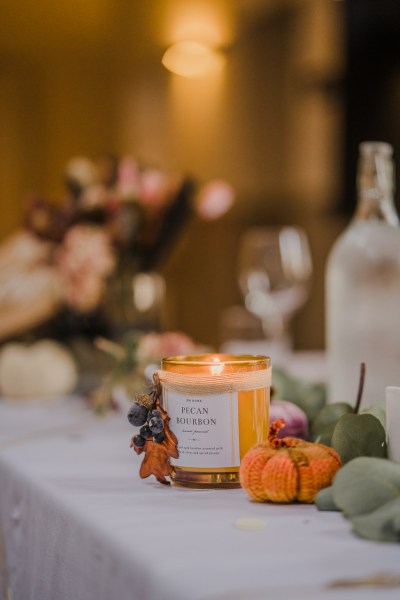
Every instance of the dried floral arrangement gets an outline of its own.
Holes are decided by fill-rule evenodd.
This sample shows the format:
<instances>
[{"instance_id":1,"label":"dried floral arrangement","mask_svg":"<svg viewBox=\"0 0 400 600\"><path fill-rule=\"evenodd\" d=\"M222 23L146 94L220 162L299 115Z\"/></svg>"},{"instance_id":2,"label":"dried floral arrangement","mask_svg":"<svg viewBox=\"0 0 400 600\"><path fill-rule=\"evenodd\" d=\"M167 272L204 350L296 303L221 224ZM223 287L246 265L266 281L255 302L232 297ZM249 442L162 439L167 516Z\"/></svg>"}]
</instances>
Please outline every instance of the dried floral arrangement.
<instances>
[{"instance_id":1,"label":"dried floral arrangement","mask_svg":"<svg viewBox=\"0 0 400 600\"><path fill-rule=\"evenodd\" d=\"M84 158L74 158L67 164L64 175L66 194L62 202L55 203L39 197L30 201L23 226L0 245L0 341L10 339L29 331L58 314L68 312L68 327L74 327L72 315L89 329L102 329L94 314L101 304L108 279L125 263L130 263L138 272L158 269L167 256L184 226L193 214L207 220L216 219L229 209L234 199L234 190L225 181L209 181L197 190L193 181L180 175L167 173L148 165L141 164L132 157L117 158L106 156L95 161ZM53 326L65 327L66 319L64 314Z\"/></svg>"},{"instance_id":2,"label":"dried floral arrangement","mask_svg":"<svg viewBox=\"0 0 400 600\"><path fill-rule=\"evenodd\" d=\"M49 338L68 345L80 367L79 391L85 393L98 385L98 373L106 373L104 385L94 395L94 403L101 412L111 407L110 384L116 385L120 377L124 378L130 366L137 376L144 369L143 346L149 340L139 341L142 324L136 325L133 314L126 316L123 304L131 305L131 286L133 273L157 271L162 268L183 229L193 216L206 220L218 219L230 208L234 200L234 190L229 183L219 180L209 181L198 187L191 179L175 173L167 173L151 165L141 163L129 156L119 158L104 156L96 160L75 157L67 164L64 175L66 193L61 202L53 202L41 197L31 198L22 226L0 244L0 370L15 368L27 357L26 346ZM29 388L39 395L47 394L42 377L33 385L14 385L15 377L6 391L11 396L24 395ZM107 353L95 348L94 339L99 336L120 342L122 348ZM75 374L65 378L65 385L51 387L61 393L72 391L76 378ZM72 370L62 358L59 344L59 368L64 372Z\"/></svg>"}]
</instances>

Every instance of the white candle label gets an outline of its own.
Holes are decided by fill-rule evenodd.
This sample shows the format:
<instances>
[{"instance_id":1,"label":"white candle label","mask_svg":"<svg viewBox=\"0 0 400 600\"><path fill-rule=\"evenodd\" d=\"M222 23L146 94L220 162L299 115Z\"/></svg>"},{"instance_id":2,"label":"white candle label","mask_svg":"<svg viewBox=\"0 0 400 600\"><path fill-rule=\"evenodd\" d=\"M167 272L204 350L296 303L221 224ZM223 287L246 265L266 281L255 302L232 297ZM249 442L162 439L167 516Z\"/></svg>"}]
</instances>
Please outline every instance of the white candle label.
<instances>
[{"instance_id":1,"label":"white candle label","mask_svg":"<svg viewBox=\"0 0 400 600\"><path fill-rule=\"evenodd\" d=\"M163 404L171 419L169 425L171 430L178 438L179 459L171 459L172 466L200 468L221 468L239 466L240 462L238 423L238 393L236 392L200 396L180 393L172 390L163 384Z\"/></svg>"}]
</instances>

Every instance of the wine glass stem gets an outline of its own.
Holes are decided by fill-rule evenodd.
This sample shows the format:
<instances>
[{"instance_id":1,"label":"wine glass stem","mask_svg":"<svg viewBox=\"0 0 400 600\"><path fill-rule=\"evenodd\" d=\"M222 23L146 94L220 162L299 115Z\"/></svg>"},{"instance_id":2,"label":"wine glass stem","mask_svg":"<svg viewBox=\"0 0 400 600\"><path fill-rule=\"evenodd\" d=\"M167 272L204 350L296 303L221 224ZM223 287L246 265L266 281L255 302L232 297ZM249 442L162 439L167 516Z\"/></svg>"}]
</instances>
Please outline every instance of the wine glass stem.
<instances>
[{"instance_id":1,"label":"wine glass stem","mask_svg":"<svg viewBox=\"0 0 400 600\"><path fill-rule=\"evenodd\" d=\"M284 315L277 313L273 315L270 315L262 320L262 327L265 338L270 341L273 346L282 351L287 352L291 352L293 349L293 340L291 332L291 319L292 315Z\"/></svg>"}]
</instances>

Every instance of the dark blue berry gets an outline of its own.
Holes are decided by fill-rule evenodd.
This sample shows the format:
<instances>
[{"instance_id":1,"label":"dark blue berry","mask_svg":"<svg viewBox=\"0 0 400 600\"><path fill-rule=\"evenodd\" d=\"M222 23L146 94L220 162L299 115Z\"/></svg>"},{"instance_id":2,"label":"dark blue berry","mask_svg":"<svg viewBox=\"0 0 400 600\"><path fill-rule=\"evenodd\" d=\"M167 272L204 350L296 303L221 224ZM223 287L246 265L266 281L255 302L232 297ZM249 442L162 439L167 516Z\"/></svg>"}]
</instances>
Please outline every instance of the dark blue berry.
<instances>
[{"instance_id":1,"label":"dark blue berry","mask_svg":"<svg viewBox=\"0 0 400 600\"><path fill-rule=\"evenodd\" d=\"M149 413L148 418L150 419L154 417L162 419L162 415L161 411L157 409L152 409L154 410L150 410Z\"/></svg>"},{"instance_id":2,"label":"dark blue berry","mask_svg":"<svg viewBox=\"0 0 400 600\"><path fill-rule=\"evenodd\" d=\"M158 443L162 443L163 442L165 438L165 434L164 431L162 431L159 433L154 435L153 438L154 442Z\"/></svg>"},{"instance_id":3,"label":"dark blue berry","mask_svg":"<svg viewBox=\"0 0 400 600\"><path fill-rule=\"evenodd\" d=\"M141 426L145 424L147 420L148 416L148 410L145 406L134 403L130 408L127 417L131 425L136 426Z\"/></svg>"},{"instance_id":4,"label":"dark blue berry","mask_svg":"<svg viewBox=\"0 0 400 600\"><path fill-rule=\"evenodd\" d=\"M133 442L136 447L142 447L145 445L146 441L147 440L140 435L136 435L133 439Z\"/></svg>"},{"instance_id":5,"label":"dark blue berry","mask_svg":"<svg viewBox=\"0 0 400 600\"><path fill-rule=\"evenodd\" d=\"M143 426L142 426L139 432L142 437L146 439L152 436L152 432L147 424Z\"/></svg>"},{"instance_id":6,"label":"dark blue berry","mask_svg":"<svg viewBox=\"0 0 400 600\"><path fill-rule=\"evenodd\" d=\"M162 432L164 428L164 422L162 418L158 417L153 417L149 420L148 425L153 435Z\"/></svg>"}]
</instances>

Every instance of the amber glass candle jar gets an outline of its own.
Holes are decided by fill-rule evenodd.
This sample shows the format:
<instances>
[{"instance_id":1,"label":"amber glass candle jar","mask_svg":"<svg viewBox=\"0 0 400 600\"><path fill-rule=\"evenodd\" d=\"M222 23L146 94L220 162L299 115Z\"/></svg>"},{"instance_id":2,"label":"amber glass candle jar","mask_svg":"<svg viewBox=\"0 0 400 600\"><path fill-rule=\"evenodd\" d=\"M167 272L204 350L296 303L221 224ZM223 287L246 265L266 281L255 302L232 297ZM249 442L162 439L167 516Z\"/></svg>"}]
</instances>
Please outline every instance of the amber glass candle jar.
<instances>
[{"instance_id":1,"label":"amber glass candle jar","mask_svg":"<svg viewBox=\"0 0 400 600\"><path fill-rule=\"evenodd\" d=\"M178 439L179 458L170 460L173 468L172 479L176 485L203 488L228 487L239 487L239 472L240 460L253 445L267 439L271 372L270 359L264 356L213 354L171 357L163 359L159 375L162 386L162 403L170 418L170 427Z\"/></svg>"}]
</instances>

